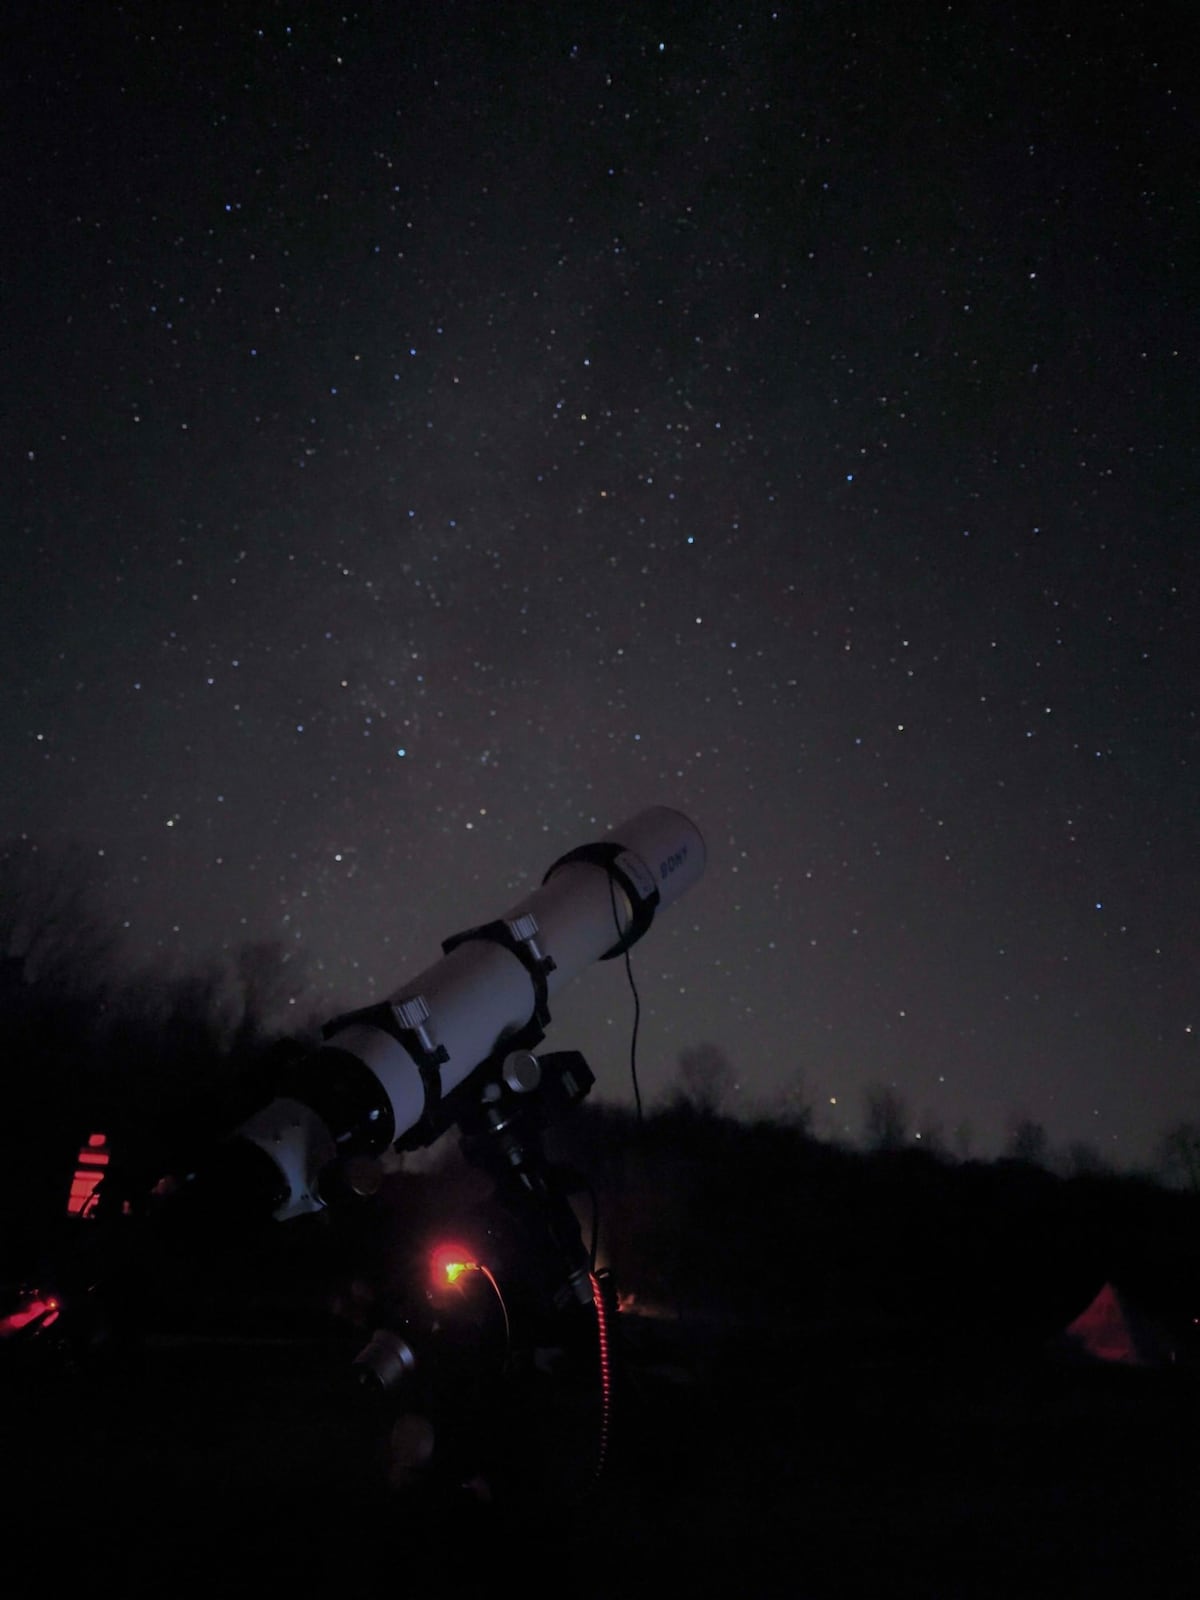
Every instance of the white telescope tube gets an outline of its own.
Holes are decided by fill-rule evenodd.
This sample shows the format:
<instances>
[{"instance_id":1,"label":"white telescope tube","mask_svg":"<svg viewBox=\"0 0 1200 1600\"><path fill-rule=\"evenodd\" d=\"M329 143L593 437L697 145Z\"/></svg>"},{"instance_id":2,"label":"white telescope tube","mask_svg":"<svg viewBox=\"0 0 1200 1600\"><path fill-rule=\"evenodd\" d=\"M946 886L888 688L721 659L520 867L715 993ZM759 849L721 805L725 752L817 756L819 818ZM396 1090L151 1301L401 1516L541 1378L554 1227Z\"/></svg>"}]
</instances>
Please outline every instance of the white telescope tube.
<instances>
[{"instance_id":1,"label":"white telescope tube","mask_svg":"<svg viewBox=\"0 0 1200 1600\"><path fill-rule=\"evenodd\" d=\"M283 1095L241 1127L240 1136L260 1146L278 1168L290 1198L274 1213L281 1218L322 1207L316 1185L321 1169L339 1156L424 1140L420 1130L438 1103L509 1042L516 1049L531 1029L539 1040L549 1015L547 1002L591 962L620 954L644 934L656 914L689 890L705 871L704 837L685 815L665 806L640 812L600 840L556 860L540 886L497 920L446 941L444 957L376 1005L332 1024L305 1074L315 1105L302 1093ZM332 1079L357 1081L372 1106L354 1128L326 1103L319 1087L323 1061Z\"/></svg>"}]
</instances>

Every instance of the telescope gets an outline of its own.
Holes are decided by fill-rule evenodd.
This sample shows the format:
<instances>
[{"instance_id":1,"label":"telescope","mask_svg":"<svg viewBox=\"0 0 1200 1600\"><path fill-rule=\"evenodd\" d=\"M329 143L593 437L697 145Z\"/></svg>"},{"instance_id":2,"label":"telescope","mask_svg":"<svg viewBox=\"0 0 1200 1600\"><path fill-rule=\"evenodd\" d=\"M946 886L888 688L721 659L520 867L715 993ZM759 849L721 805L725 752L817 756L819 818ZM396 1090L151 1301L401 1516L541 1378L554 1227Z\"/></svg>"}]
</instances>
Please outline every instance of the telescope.
<instances>
[{"instance_id":1,"label":"telescope","mask_svg":"<svg viewBox=\"0 0 1200 1600\"><path fill-rule=\"evenodd\" d=\"M499 1096L536 1080L539 1059L531 1054L550 1022L550 1001L591 963L623 955L645 934L657 916L690 889L705 871L704 837L687 817L671 807L651 807L597 839L554 860L539 887L499 917L443 940L441 958L377 1003L336 1017L321 1028L321 1043L281 1068L272 1097L238 1126L224 1147L218 1178L227 1203L284 1220L323 1210L347 1187L347 1174L390 1149L413 1150L431 1144L457 1120L461 1107L494 1085Z\"/></svg>"}]
</instances>

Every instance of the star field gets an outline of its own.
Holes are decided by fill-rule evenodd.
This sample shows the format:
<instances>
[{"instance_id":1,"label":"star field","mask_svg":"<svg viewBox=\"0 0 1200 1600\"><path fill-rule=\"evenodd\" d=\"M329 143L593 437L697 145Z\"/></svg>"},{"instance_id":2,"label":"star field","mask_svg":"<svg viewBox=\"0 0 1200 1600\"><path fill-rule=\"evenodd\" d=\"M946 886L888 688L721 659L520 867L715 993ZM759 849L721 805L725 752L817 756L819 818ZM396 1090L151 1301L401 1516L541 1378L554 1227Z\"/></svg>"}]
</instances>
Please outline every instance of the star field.
<instances>
[{"instance_id":1,"label":"star field","mask_svg":"<svg viewBox=\"0 0 1200 1600\"><path fill-rule=\"evenodd\" d=\"M1123 1166L1145 1160L1168 1123L1198 1116L1197 703L1194 105L1167 9L966 6L320 7L19 6L5 73L13 117L5 194L4 535L0 835L81 843L97 862L131 969L152 961L184 969L251 939L284 940L317 1010L368 1003L436 958L443 937L504 911L556 858L650 804L677 805L707 837L707 877L632 952L642 1006L638 1075L651 1099L675 1084L679 1052L711 1042L731 1061L738 1110L769 1108L800 1084L826 1134L857 1135L866 1090L892 1085L926 1139L995 1151L1018 1114ZM549 1042L589 1055L601 1098L628 1101L632 998L616 961L582 975L556 1011Z\"/></svg>"}]
</instances>

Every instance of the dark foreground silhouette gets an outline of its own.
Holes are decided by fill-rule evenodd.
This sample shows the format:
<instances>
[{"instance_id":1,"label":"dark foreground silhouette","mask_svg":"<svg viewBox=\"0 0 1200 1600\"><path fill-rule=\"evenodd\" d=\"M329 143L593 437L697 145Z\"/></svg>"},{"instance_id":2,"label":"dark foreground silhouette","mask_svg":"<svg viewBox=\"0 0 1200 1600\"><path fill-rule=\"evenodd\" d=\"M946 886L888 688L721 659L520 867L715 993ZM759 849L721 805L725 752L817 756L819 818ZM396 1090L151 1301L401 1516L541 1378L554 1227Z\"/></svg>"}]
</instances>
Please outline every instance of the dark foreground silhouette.
<instances>
[{"instance_id":1,"label":"dark foreground silhouette","mask_svg":"<svg viewBox=\"0 0 1200 1600\"><path fill-rule=\"evenodd\" d=\"M1197 1199L1114 1178L1061 1182L1028 1165L953 1166L907 1152L866 1159L769 1127L739 1130L712 1118L674 1117L630 1136L608 1118L578 1118L571 1160L596 1176L605 1241L642 1298L625 1297L616 1322L617 1378L604 1473L590 1481L595 1413L555 1383L507 1397L492 1421L503 1471L470 1487L391 1489L376 1418L352 1399L346 1375L379 1300L359 1325L338 1287L365 1278L383 1297L426 1224L478 1199L458 1171L400 1179L346 1231L269 1224L258 1239L238 1223L238 1265L221 1249L199 1268L191 1239L151 1261L103 1223L81 1223L23 1253L22 1269L65 1271L66 1299L78 1309L117 1262L110 1311L148 1329L91 1344L85 1317L64 1359L47 1359L53 1339L0 1349L0 1402L9 1479L3 1553L9 1593L62 1592L100 1583L124 1595L497 1595L516 1587L528 1595L917 1596L940 1600L1127 1595L1163 1600L1200 1594L1200 1372L1194 1335ZM1150 1366L1071 1361L1053 1340L1109 1281L1171 1312L1179 1341Z\"/></svg>"},{"instance_id":2,"label":"dark foreground silhouette","mask_svg":"<svg viewBox=\"0 0 1200 1600\"><path fill-rule=\"evenodd\" d=\"M4 1372L6 1454L15 1485L7 1503L5 1557L11 1592L68 1592L98 1582L120 1594L378 1595L611 1594L995 1596L1137 1594L1144 1599L1197 1593L1200 1472L1196 1453L1197 1381L1190 1367L1113 1368L893 1341L854 1351L834 1330L745 1328L728 1319L620 1317L624 1357L606 1472L584 1498L560 1499L554 1467L535 1493L501 1491L495 1498L398 1496L386 1490L371 1443L342 1386L346 1349L336 1340L162 1339L131 1362L100 1370Z\"/></svg>"}]
</instances>

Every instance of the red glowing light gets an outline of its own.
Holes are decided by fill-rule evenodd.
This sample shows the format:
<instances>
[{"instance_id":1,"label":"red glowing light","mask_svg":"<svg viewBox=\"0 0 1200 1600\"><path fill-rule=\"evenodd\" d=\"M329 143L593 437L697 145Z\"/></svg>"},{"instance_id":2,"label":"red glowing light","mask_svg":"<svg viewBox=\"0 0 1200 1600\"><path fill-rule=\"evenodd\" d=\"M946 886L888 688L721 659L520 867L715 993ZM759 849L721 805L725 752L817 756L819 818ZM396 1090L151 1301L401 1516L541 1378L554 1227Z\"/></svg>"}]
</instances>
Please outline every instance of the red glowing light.
<instances>
[{"instance_id":1,"label":"red glowing light","mask_svg":"<svg viewBox=\"0 0 1200 1600\"><path fill-rule=\"evenodd\" d=\"M40 1323L43 1328L51 1326L60 1316L60 1303L55 1296L44 1296L38 1292L33 1292L15 1311L0 1319L0 1338L15 1334L32 1325Z\"/></svg>"},{"instance_id":2,"label":"red glowing light","mask_svg":"<svg viewBox=\"0 0 1200 1600\"><path fill-rule=\"evenodd\" d=\"M612 1404L612 1372L606 1304L599 1280L594 1272L589 1274L596 1317L601 1395L601 1419L594 1475L598 1479L603 1473L608 1455Z\"/></svg>"},{"instance_id":3,"label":"red glowing light","mask_svg":"<svg viewBox=\"0 0 1200 1600\"><path fill-rule=\"evenodd\" d=\"M87 1218L93 1217L98 1202L100 1186L110 1159L106 1136L101 1131L88 1134L77 1155L77 1166L73 1175L67 1201L67 1214Z\"/></svg>"},{"instance_id":4,"label":"red glowing light","mask_svg":"<svg viewBox=\"0 0 1200 1600\"><path fill-rule=\"evenodd\" d=\"M448 1244L437 1247L432 1254L431 1264L434 1286L440 1288L456 1285L467 1272L480 1270L479 1265L472 1257L471 1253L458 1244Z\"/></svg>"}]
</instances>

